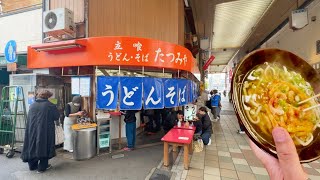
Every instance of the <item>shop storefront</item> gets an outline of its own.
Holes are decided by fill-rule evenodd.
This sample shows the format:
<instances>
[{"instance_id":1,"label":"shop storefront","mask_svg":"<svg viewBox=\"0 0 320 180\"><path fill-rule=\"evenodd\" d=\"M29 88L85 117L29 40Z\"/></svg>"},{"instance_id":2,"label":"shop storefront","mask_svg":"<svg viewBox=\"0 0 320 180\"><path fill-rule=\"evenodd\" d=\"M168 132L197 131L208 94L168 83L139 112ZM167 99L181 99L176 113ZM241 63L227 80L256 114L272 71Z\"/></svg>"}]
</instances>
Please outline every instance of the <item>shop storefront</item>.
<instances>
[{"instance_id":1,"label":"shop storefront","mask_svg":"<svg viewBox=\"0 0 320 180\"><path fill-rule=\"evenodd\" d=\"M64 104L69 101L72 95L80 95L82 98L82 107L88 111L90 122L97 123L97 144L98 148L109 148L113 139L118 143L121 148L121 138L125 137L124 123L119 112L125 110L156 109L171 108L180 108L190 103L193 103L198 96L199 82L193 74L199 73L196 61L189 50L181 46L166 42L151 39L128 37L96 37L90 38L73 40L30 46L28 48L28 68L32 69L43 68L49 68L50 74L62 78L64 82L63 100L53 96L59 105L62 100ZM140 127L140 119L137 117L137 127ZM110 121L101 123L107 119Z\"/></svg>"}]
</instances>

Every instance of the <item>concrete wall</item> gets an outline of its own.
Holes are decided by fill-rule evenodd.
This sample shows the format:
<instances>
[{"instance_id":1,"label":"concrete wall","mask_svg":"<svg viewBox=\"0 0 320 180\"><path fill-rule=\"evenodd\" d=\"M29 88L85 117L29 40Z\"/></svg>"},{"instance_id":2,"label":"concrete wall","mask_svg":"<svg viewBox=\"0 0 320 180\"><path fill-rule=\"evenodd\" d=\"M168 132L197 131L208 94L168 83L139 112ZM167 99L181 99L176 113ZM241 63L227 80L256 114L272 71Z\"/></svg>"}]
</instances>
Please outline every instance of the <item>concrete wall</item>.
<instances>
[{"instance_id":1,"label":"concrete wall","mask_svg":"<svg viewBox=\"0 0 320 180\"><path fill-rule=\"evenodd\" d=\"M289 23L281 29L281 30L265 43L260 48L278 48L290 51L296 54L304 59L311 64L315 63L320 62L320 54L316 55L316 41L320 39L320 0L316 0L311 4L310 4L308 8L308 12L309 24L301 30L297 30L295 31L289 28ZM311 21L311 16L316 16L316 21Z\"/></svg>"},{"instance_id":2,"label":"concrete wall","mask_svg":"<svg viewBox=\"0 0 320 180\"><path fill-rule=\"evenodd\" d=\"M0 17L0 54L4 53L6 43L10 40L15 40L17 43L17 52L27 52L27 45L38 44L42 42L42 9L37 9L35 10L29 11L8 16Z\"/></svg>"}]
</instances>

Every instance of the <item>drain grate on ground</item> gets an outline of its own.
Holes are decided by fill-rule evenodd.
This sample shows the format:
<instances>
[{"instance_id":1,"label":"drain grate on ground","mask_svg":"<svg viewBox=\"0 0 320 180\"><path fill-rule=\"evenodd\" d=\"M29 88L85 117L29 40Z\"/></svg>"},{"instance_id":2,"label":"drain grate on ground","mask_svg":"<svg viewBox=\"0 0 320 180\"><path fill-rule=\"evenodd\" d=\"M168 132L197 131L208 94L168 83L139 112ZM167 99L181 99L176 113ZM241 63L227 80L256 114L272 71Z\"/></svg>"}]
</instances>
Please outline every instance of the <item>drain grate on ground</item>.
<instances>
[{"instance_id":1,"label":"drain grate on ground","mask_svg":"<svg viewBox=\"0 0 320 180\"><path fill-rule=\"evenodd\" d=\"M235 112L232 110L222 110L220 114L223 115L235 115Z\"/></svg>"},{"instance_id":2,"label":"drain grate on ground","mask_svg":"<svg viewBox=\"0 0 320 180\"><path fill-rule=\"evenodd\" d=\"M171 176L172 176L172 172L171 172L164 170L159 169L155 169L155 170L150 178L150 180L170 180Z\"/></svg>"}]
</instances>

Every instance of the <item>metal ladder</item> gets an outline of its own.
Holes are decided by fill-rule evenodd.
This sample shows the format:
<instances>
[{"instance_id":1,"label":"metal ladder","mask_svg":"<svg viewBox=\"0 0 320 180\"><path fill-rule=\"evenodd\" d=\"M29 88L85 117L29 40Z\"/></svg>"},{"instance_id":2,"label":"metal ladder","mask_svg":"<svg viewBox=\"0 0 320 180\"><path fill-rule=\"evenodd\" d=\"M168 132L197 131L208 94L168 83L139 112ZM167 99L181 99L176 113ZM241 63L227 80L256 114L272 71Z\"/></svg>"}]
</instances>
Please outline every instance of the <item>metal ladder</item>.
<instances>
[{"instance_id":1,"label":"metal ladder","mask_svg":"<svg viewBox=\"0 0 320 180\"><path fill-rule=\"evenodd\" d=\"M5 86L2 90L2 95L0 105L0 154L3 154L6 150L6 157L10 158L14 157L15 151L22 151L22 147L24 139L26 124L27 115L24 94L22 86Z\"/></svg>"}]
</instances>

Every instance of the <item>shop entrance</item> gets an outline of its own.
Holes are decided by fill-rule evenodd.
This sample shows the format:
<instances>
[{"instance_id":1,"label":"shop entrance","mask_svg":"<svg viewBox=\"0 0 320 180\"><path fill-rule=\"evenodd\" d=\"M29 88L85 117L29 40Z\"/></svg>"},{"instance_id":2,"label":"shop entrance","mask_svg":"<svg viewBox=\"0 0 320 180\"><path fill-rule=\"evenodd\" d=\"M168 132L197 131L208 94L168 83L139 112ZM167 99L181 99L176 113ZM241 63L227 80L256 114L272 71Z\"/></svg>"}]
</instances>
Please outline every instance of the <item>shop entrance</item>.
<instances>
[{"instance_id":1,"label":"shop entrance","mask_svg":"<svg viewBox=\"0 0 320 180\"><path fill-rule=\"evenodd\" d=\"M161 113L161 108L180 109L184 106L195 101L199 82L193 74L199 73L197 62L190 51L182 46L157 40L132 37L94 37L92 38L78 39L59 42L41 44L28 47L28 68L49 68L49 74L63 77L64 85L64 91L63 100L66 108L75 94L81 96L81 111L86 109L86 117L78 119L75 128L87 128L87 125L96 129L96 139L91 141L97 144L97 153L100 154L100 149L117 150L125 147L126 131L126 125L123 114L129 111L135 111L135 125L131 121L131 126L136 132L136 147L145 146L149 144L160 143L160 139L164 134L161 125L166 118L161 118L169 113ZM93 146L91 142L85 144ZM82 139L81 143L87 139Z\"/></svg>"},{"instance_id":2,"label":"shop entrance","mask_svg":"<svg viewBox=\"0 0 320 180\"><path fill-rule=\"evenodd\" d=\"M162 144L161 139L165 134L163 127L163 123L170 114L170 112L176 110L173 108L150 109L146 109L143 104L141 110L140 108L136 114L136 148L150 147L151 146ZM171 70L164 70L164 69L159 72L159 69L149 70L151 69L146 70L142 67L127 67L123 66L119 67L107 67L98 67L94 70L97 77L125 77L166 78L173 78L179 72ZM127 146L126 141L126 137L124 117L123 115L115 114L112 112L123 111L125 110L100 110L96 109L97 113L110 113L112 118L111 122L111 135L112 149L117 150L121 149ZM122 130L119 133L119 127ZM119 118L121 122L119 124Z\"/></svg>"}]
</instances>

